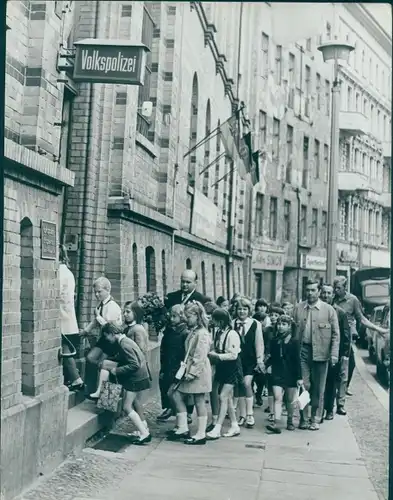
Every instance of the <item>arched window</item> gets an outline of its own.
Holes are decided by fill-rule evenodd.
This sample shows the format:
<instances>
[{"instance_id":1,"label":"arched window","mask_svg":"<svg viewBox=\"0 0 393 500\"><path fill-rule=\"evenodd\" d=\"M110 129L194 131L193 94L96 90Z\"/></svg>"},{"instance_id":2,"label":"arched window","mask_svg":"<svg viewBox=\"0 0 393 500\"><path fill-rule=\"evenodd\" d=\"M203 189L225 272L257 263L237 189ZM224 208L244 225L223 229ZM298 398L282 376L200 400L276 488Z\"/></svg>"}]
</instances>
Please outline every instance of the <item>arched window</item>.
<instances>
[{"instance_id":1,"label":"arched window","mask_svg":"<svg viewBox=\"0 0 393 500\"><path fill-rule=\"evenodd\" d=\"M19 300L21 319L21 359L22 373L22 394L28 396L35 396L35 386L34 369L32 360L34 352L34 287L34 259L33 236L33 227L31 222L28 218L24 218L20 224L20 278L21 282L20 291L20 300Z\"/></svg>"},{"instance_id":2,"label":"arched window","mask_svg":"<svg viewBox=\"0 0 393 500\"><path fill-rule=\"evenodd\" d=\"M154 249L150 246L145 249L146 274L146 292L156 292L156 272L155 253Z\"/></svg>"},{"instance_id":3,"label":"arched window","mask_svg":"<svg viewBox=\"0 0 393 500\"><path fill-rule=\"evenodd\" d=\"M190 121L189 151L197 144L197 134L198 112L198 80L197 75L198 74L194 73L192 88L191 102ZM189 155L188 172L188 183L191 187L195 185L196 173L196 150Z\"/></svg>"},{"instance_id":4,"label":"arched window","mask_svg":"<svg viewBox=\"0 0 393 500\"><path fill-rule=\"evenodd\" d=\"M213 289L213 297L215 301L217 297L216 279L216 268L214 262L212 265L212 271Z\"/></svg>"},{"instance_id":5,"label":"arched window","mask_svg":"<svg viewBox=\"0 0 393 500\"><path fill-rule=\"evenodd\" d=\"M139 277L138 260L138 256L137 245L134 243L132 247L132 254L133 276L133 283L134 299L136 300L139 296Z\"/></svg>"},{"instance_id":6,"label":"arched window","mask_svg":"<svg viewBox=\"0 0 393 500\"><path fill-rule=\"evenodd\" d=\"M190 270L191 268L192 270L192 263L190 258L187 258L186 261L186 269Z\"/></svg>"},{"instance_id":7,"label":"arched window","mask_svg":"<svg viewBox=\"0 0 393 500\"><path fill-rule=\"evenodd\" d=\"M203 181L203 194L208 197L209 191L209 173L210 167L207 166L210 164L210 139L205 142L204 166ZM210 99L208 99L207 104L206 110L205 129L205 137L209 135L211 131L211 116Z\"/></svg>"},{"instance_id":8,"label":"arched window","mask_svg":"<svg viewBox=\"0 0 393 500\"><path fill-rule=\"evenodd\" d=\"M222 296L226 297L224 296L226 296L225 282L225 278L224 267L222 264L221 269L221 278Z\"/></svg>"},{"instance_id":9,"label":"arched window","mask_svg":"<svg viewBox=\"0 0 393 500\"><path fill-rule=\"evenodd\" d=\"M241 275L241 271L239 266L238 268L238 285L239 293L242 293L242 288Z\"/></svg>"},{"instance_id":10,"label":"arched window","mask_svg":"<svg viewBox=\"0 0 393 500\"><path fill-rule=\"evenodd\" d=\"M203 260L201 263L201 268L202 286L202 292L205 296L207 292L206 289L206 274L205 263Z\"/></svg>"},{"instance_id":11,"label":"arched window","mask_svg":"<svg viewBox=\"0 0 393 500\"><path fill-rule=\"evenodd\" d=\"M220 178L220 167L222 163L221 158L220 160L216 162L215 166L214 195L214 202L217 207L219 203L219 191L220 185L221 183L219 182ZM216 137L216 157L220 157L221 147L221 135L219 132ZM220 126L220 120L218 120L217 127L219 130Z\"/></svg>"},{"instance_id":12,"label":"arched window","mask_svg":"<svg viewBox=\"0 0 393 500\"><path fill-rule=\"evenodd\" d=\"M162 250L161 257L162 273L162 277L163 291L164 297L167 293L167 280L166 263L166 259L165 250Z\"/></svg>"}]
</instances>

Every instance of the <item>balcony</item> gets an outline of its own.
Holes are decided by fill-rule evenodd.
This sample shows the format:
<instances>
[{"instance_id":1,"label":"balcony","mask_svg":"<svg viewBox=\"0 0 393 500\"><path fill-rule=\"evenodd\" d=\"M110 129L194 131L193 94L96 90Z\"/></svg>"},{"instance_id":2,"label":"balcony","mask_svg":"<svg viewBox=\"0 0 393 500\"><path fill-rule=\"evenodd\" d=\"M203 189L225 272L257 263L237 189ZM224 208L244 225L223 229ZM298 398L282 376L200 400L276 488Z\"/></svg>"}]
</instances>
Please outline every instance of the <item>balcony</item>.
<instances>
[{"instance_id":1,"label":"balcony","mask_svg":"<svg viewBox=\"0 0 393 500\"><path fill-rule=\"evenodd\" d=\"M369 121L366 116L359 112L340 111L340 121L339 125L341 134L347 137L362 135L369 133Z\"/></svg>"},{"instance_id":2,"label":"balcony","mask_svg":"<svg viewBox=\"0 0 393 500\"><path fill-rule=\"evenodd\" d=\"M363 173L346 171L338 171L338 187L339 191L345 191L352 192L358 190L367 190L369 185L369 181L367 177Z\"/></svg>"},{"instance_id":3,"label":"balcony","mask_svg":"<svg viewBox=\"0 0 393 500\"><path fill-rule=\"evenodd\" d=\"M391 201L392 193L390 192L382 192L379 197L379 203L384 207L382 208L391 210Z\"/></svg>"},{"instance_id":4,"label":"balcony","mask_svg":"<svg viewBox=\"0 0 393 500\"><path fill-rule=\"evenodd\" d=\"M383 149L383 156L385 159L390 161L391 159L391 148L392 146L391 141L384 141L382 145Z\"/></svg>"}]
</instances>

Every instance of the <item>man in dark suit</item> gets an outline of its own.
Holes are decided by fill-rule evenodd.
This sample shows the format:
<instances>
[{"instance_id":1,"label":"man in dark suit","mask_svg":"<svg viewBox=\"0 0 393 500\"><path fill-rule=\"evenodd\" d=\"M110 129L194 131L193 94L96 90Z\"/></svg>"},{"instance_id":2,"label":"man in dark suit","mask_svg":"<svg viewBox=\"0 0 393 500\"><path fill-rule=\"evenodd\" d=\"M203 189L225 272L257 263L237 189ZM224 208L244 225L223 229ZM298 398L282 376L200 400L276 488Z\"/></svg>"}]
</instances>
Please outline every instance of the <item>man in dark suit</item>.
<instances>
[{"instance_id":1,"label":"man in dark suit","mask_svg":"<svg viewBox=\"0 0 393 500\"><path fill-rule=\"evenodd\" d=\"M196 290L197 282L197 274L192 270L184 270L181 276L180 290L167 294L164 300L165 307L169 310L172 306L180 304L186 305L189 301L197 301L203 304L207 301L207 298Z\"/></svg>"},{"instance_id":2,"label":"man in dark suit","mask_svg":"<svg viewBox=\"0 0 393 500\"><path fill-rule=\"evenodd\" d=\"M337 305L333 305L336 311L338 319L340 333L339 356L339 362L334 366L329 365L325 391L325 407L326 413L325 420L332 420L334 417L333 410L335 399L337 402L337 414L342 415L346 415L345 406L345 402L348 374L348 367L351 344L351 331L346 313ZM334 297L333 285L324 284L321 293L321 300L332 305Z\"/></svg>"}]
</instances>

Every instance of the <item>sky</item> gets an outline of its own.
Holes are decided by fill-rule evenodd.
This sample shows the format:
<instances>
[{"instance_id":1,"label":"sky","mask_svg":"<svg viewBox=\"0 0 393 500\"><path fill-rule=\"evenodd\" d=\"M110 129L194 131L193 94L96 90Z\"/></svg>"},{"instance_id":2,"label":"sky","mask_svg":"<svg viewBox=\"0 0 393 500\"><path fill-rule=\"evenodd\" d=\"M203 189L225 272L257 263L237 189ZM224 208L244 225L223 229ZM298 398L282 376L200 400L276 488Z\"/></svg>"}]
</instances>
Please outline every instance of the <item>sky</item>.
<instances>
[{"instance_id":1,"label":"sky","mask_svg":"<svg viewBox=\"0 0 393 500\"><path fill-rule=\"evenodd\" d=\"M375 18L386 32L392 37L392 9L390 4L385 3L372 3L368 4L362 4Z\"/></svg>"}]
</instances>

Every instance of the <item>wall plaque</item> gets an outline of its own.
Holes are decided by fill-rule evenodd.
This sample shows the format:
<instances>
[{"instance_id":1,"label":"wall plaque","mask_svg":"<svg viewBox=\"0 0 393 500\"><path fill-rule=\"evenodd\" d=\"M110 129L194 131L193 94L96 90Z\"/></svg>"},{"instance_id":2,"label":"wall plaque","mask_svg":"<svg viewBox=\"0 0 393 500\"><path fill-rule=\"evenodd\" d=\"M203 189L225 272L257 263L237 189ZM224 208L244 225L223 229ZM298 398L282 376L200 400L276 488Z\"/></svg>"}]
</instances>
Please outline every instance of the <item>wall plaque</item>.
<instances>
[{"instance_id":1,"label":"wall plaque","mask_svg":"<svg viewBox=\"0 0 393 500\"><path fill-rule=\"evenodd\" d=\"M52 260L56 260L57 256L57 224L47 221L41 220L41 259Z\"/></svg>"}]
</instances>

